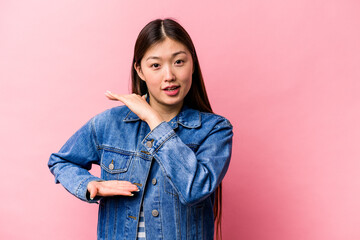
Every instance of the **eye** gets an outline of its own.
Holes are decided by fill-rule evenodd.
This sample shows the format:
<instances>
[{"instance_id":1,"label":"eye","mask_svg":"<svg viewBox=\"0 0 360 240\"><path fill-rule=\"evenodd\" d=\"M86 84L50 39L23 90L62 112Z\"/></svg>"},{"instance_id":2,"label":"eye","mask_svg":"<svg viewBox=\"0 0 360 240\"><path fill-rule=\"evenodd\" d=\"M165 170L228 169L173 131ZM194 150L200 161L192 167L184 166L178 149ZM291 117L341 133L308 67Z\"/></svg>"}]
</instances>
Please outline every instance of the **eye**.
<instances>
[{"instance_id":1,"label":"eye","mask_svg":"<svg viewBox=\"0 0 360 240\"><path fill-rule=\"evenodd\" d=\"M160 65L157 63L155 63L151 65L151 68L159 68Z\"/></svg>"},{"instance_id":2,"label":"eye","mask_svg":"<svg viewBox=\"0 0 360 240\"><path fill-rule=\"evenodd\" d=\"M177 65L181 65L185 62L184 61L179 59L180 60L178 60L174 63Z\"/></svg>"}]
</instances>

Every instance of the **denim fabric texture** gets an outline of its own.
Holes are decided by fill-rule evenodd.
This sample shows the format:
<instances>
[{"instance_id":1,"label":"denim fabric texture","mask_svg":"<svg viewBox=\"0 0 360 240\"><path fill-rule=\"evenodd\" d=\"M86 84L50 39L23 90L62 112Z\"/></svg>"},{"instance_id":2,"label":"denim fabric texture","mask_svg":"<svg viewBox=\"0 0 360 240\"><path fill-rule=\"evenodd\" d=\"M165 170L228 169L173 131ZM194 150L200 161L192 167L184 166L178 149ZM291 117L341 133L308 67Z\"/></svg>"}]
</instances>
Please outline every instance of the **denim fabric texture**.
<instances>
[{"instance_id":1,"label":"denim fabric texture","mask_svg":"<svg viewBox=\"0 0 360 240\"><path fill-rule=\"evenodd\" d=\"M229 165L231 155L233 131L230 122L222 116L210 113L204 113L184 106L180 113L169 122L163 122L151 131L147 124L125 106L121 106L107 110L91 119L68 140L58 153L52 153L48 163L50 170L55 177L55 182L60 183L72 194L81 200L91 203L99 202L98 231L98 239L136 239L141 204L144 210L146 238L151 240L162 239L213 239L214 229L214 220L213 209L215 190L224 177ZM95 181L113 180L124 180L129 181L138 186L141 192L134 192L134 196L94 197L94 201L87 198L87 183ZM92 175L88 172L93 164L101 165L101 178Z\"/></svg>"}]
</instances>

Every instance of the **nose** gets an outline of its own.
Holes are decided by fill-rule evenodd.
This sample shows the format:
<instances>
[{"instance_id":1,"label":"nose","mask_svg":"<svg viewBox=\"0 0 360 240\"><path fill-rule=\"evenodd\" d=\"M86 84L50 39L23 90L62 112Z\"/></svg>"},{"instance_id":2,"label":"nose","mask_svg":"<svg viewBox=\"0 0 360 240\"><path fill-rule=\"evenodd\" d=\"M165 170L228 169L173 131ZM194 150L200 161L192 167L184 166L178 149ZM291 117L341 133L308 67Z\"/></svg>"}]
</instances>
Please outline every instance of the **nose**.
<instances>
[{"instance_id":1,"label":"nose","mask_svg":"<svg viewBox=\"0 0 360 240\"><path fill-rule=\"evenodd\" d=\"M175 80L175 75L173 73L171 66L168 65L164 67L164 80L168 82L170 81L170 82Z\"/></svg>"}]
</instances>

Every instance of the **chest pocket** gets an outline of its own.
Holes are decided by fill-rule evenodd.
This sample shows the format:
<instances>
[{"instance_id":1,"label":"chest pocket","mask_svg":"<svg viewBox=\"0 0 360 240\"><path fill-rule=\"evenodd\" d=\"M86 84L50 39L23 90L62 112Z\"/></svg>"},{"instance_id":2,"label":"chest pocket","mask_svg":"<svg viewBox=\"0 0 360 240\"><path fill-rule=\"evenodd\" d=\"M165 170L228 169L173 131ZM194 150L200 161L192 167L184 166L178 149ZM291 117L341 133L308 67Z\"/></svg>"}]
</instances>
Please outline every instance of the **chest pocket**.
<instances>
[{"instance_id":1,"label":"chest pocket","mask_svg":"<svg viewBox=\"0 0 360 240\"><path fill-rule=\"evenodd\" d=\"M104 150L102 154L101 161L102 177L106 180L112 180L125 179L126 175L127 172L131 163L132 157L132 155L130 154L121 153L107 150Z\"/></svg>"}]
</instances>

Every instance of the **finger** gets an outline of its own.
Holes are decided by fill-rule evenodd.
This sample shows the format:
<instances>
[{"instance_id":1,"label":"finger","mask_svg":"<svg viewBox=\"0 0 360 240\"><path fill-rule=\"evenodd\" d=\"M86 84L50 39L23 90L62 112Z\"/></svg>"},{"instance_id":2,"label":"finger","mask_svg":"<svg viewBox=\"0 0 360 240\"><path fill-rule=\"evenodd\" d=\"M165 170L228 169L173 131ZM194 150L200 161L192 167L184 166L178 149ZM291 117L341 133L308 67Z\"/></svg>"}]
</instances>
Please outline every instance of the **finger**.
<instances>
[{"instance_id":1,"label":"finger","mask_svg":"<svg viewBox=\"0 0 360 240\"><path fill-rule=\"evenodd\" d=\"M115 99L120 101L124 103L131 98L128 97L131 95L125 95L127 94L123 95L118 94L114 93L111 93L110 97L111 96Z\"/></svg>"},{"instance_id":2,"label":"finger","mask_svg":"<svg viewBox=\"0 0 360 240\"><path fill-rule=\"evenodd\" d=\"M115 100L118 101L119 99L114 96L114 94L109 91L105 92L106 97L111 100Z\"/></svg>"},{"instance_id":3,"label":"finger","mask_svg":"<svg viewBox=\"0 0 360 240\"><path fill-rule=\"evenodd\" d=\"M110 180L111 181L102 182L99 188L98 195L103 196L112 196L116 195L133 196L133 191L139 191L136 185L126 181Z\"/></svg>"},{"instance_id":4,"label":"finger","mask_svg":"<svg viewBox=\"0 0 360 240\"><path fill-rule=\"evenodd\" d=\"M99 195L104 196L115 196L119 195L124 196L133 196L134 194L130 191L123 189L115 189L103 188L105 189L101 189L101 192L100 190Z\"/></svg>"},{"instance_id":5,"label":"finger","mask_svg":"<svg viewBox=\"0 0 360 240\"><path fill-rule=\"evenodd\" d=\"M89 183L88 188L87 188L90 194L90 199L92 200L96 197L97 193L97 188L95 183Z\"/></svg>"},{"instance_id":6,"label":"finger","mask_svg":"<svg viewBox=\"0 0 360 240\"><path fill-rule=\"evenodd\" d=\"M126 102L127 104L126 100L127 102L125 95L120 95L113 93L109 91L104 93L109 100L120 101L126 105L127 105Z\"/></svg>"},{"instance_id":7,"label":"finger","mask_svg":"<svg viewBox=\"0 0 360 240\"><path fill-rule=\"evenodd\" d=\"M135 105L136 105L137 102L136 99L138 96L131 94L128 95L124 94L126 95L121 95L113 93L111 93L111 96L115 99L122 102L123 103L127 106L129 107Z\"/></svg>"},{"instance_id":8,"label":"finger","mask_svg":"<svg viewBox=\"0 0 360 240\"><path fill-rule=\"evenodd\" d=\"M115 184L117 184L117 187L120 189L124 189L131 192L136 192L140 191L137 185L134 184L128 181L121 181L115 180Z\"/></svg>"}]
</instances>

